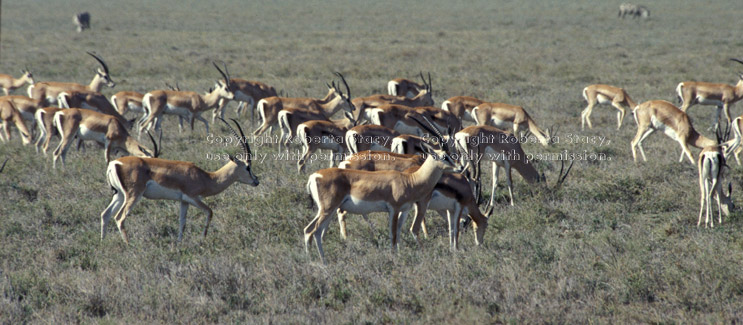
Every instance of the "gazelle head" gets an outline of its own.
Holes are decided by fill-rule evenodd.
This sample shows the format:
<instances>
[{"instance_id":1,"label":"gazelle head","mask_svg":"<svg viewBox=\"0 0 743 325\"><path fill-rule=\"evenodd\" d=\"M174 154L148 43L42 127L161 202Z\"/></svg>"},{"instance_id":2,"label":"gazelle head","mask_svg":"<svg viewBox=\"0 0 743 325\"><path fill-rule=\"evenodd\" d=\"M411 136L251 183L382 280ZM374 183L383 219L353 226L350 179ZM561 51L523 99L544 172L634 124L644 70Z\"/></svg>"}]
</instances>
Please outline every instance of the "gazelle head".
<instances>
[{"instance_id":1,"label":"gazelle head","mask_svg":"<svg viewBox=\"0 0 743 325\"><path fill-rule=\"evenodd\" d=\"M96 69L97 76L104 81L107 86L111 88L115 87L115 83L110 77L109 70L107 65L102 58L101 58L95 54L87 51L87 55L88 54L97 60L101 65L102 69L100 67Z\"/></svg>"},{"instance_id":2,"label":"gazelle head","mask_svg":"<svg viewBox=\"0 0 743 325\"><path fill-rule=\"evenodd\" d=\"M231 119L237 127L239 131L239 135L232 126L223 119L219 118L222 122L224 122L242 146L243 150L243 157L238 158L231 155L229 156L232 163L236 165L235 167L237 179L239 182L253 186L259 186L259 179L253 174L251 167L252 167L252 153L248 143L248 139L245 135L239 123L235 119Z\"/></svg>"},{"instance_id":3,"label":"gazelle head","mask_svg":"<svg viewBox=\"0 0 743 325\"><path fill-rule=\"evenodd\" d=\"M415 114L406 114L406 116L412 119L422 126L422 128L434 136L439 142L442 149L436 150L429 146L425 146L422 148L425 154L429 155L435 159L445 171L459 171L462 169L459 163L449 155L449 147L445 137L441 134L430 120L425 116L421 116L425 122L421 121Z\"/></svg>"},{"instance_id":4,"label":"gazelle head","mask_svg":"<svg viewBox=\"0 0 743 325\"><path fill-rule=\"evenodd\" d=\"M212 62L214 66L220 73L223 77L223 79L217 81L213 90L210 88L210 93L216 92L221 98L230 99L234 99L234 93L230 86L230 79L226 65L223 61L222 63L225 70L220 69L216 62Z\"/></svg>"},{"instance_id":5,"label":"gazelle head","mask_svg":"<svg viewBox=\"0 0 743 325\"><path fill-rule=\"evenodd\" d=\"M29 68L24 68L26 69L21 70L22 75L20 79L21 79L30 84L31 85L33 85L35 82L32 73L27 69Z\"/></svg>"},{"instance_id":6,"label":"gazelle head","mask_svg":"<svg viewBox=\"0 0 743 325\"><path fill-rule=\"evenodd\" d=\"M434 101L432 97L432 93L431 78L430 71L428 74L428 80L423 76L422 71L419 73L424 85L425 89L421 90L415 98L417 99L421 97L423 102L423 106L434 106Z\"/></svg>"},{"instance_id":7,"label":"gazelle head","mask_svg":"<svg viewBox=\"0 0 743 325\"><path fill-rule=\"evenodd\" d=\"M334 80L331 84L326 84L329 89L333 94L334 98L340 98L341 100L340 106L344 111L349 112L353 112L354 107L351 102L350 89L343 75L339 72L335 72L335 76L336 75L341 78L344 86L345 86L346 92L344 93L338 86Z\"/></svg>"}]
</instances>

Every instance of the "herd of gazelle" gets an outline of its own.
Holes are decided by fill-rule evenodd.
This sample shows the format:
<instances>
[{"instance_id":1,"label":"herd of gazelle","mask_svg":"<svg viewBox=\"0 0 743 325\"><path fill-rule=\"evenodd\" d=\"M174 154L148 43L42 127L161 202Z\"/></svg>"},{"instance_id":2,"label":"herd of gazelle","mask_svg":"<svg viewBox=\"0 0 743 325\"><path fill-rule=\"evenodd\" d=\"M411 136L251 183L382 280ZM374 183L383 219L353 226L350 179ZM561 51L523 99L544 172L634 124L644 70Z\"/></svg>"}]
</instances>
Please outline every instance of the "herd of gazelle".
<instances>
[{"instance_id":1,"label":"herd of gazelle","mask_svg":"<svg viewBox=\"0 0 743 325\"><path fill-rule=\"evenodd\" d=\"M529 183L545 182L545 178L526 157L520 143L514 140L523 130L532 133L544 147L552 143L550 131L541 129L523 107L462 96L450 97L438 108L433 106L431 78L420 74L422 84L406 79L393 79L387 84L389 93L353 98L344 76L338 73L346 92L333 80L324 98L278 97L274 88L259 82L230 78L225 65L213 64L223 77L205 95L175 88L144 93L126 91L115 93L109 100L99 93L104 85L115 87L105 61L97 55L87 52L101 64L89 85L55 82L35 82L27 68L19 79L0 74L0 84L7 96L0 98L1 140L10 140L10 123L17 127L25 144L32 142L32 133L25 125L26 120L39 130L35 146L46 154L52 135L57 134L62 138L54 154L54 167L59 159L64 163L67 150L74 139L95 141L103 145L105 158L108 163L107 178L114 191L113 199L101 216L101 239L105 236L106 225L113 214L123 239L128 242L123 223L132 207L141 197L181 201L179 241L182 237L188 205L194 205L207 213L206 236L212 212L200 199L221 192L236 181L257 186L258 180L251 170L251 152L241 126L233 119L240 135L223 119L226 103L230 100L239 101L238 111L246 107L259 113L262 122L253 135L260 135L278 125L282 133L280 144L287 146L295 134L300 140L304 151L296 166L301 173L310 154L323 148L334 153L329 165L334 167L336 159L349 157L334 168L319 170L309 177L307 189L318 208L317 215L305 229L306 247L314 239L323 262L322 237L332 216L338 214L342 238L346 237L345 216L348 212L366 215L372 212L388 212L391 244L396 248L402 225L410 209L415 206L417 211L410 231L416 236L421 228L425 231L423 218L426 208L437 211L449 221L450 247L457 249L459 221L465 215L474 222L476 242L481 243L488 216L493 209L499 169L505 169L510 205L514 205L511 172L513 168ZM683 104L680 109L666 101L650 101L637 105L623 89L606 85L590 85L582 91L588 105L581 115L581 126L592 128L590 114L595 104L609 104L617 108L617 129L621 127L627 109L631 109L639 130L630 145L636 162L636 147L646 161L642 141L655 131L661 130L682 146L681 160L686 156L695 164L689 145L702 148L698 161L701 202L699 221L706 210L706 224L715 224L709 219L711 197L715 196L719 214L728 213L731 200L723 190L722 170L727 156L739 153L741 118L731 120L729 106L743 98L743 78L735 85L689 82L681 82L676 90ZM140 131L161 130L162 115L175 115L190 122L192 130L195 119L202 121L208 133L209 124L200 114L213 109L212 121L219 117L242 143L244 157L235 157L213 174L202 170L191 163L160 159L157 144L150 134L155 150L149 149L129 134L129 130L136 124ZM718 106L715 126L718 131L720 114L724 111L734 138L723 142L730 134L718 134L717 141L707 138L695 131L686 113L687 107L696 104ZM487 213L483 214L477 205L479 166L482 159L492 160L492 183ZM28 97L6 94L29 83ZM143 114L136 123L123 118L128 111ZM500 141L470 141L473 137L496 139ZM344 112L342 119L331 119L339 110ZM128 156L112 160L113 154L118 152ZM561 170L557 184L566 179ZM461 158L455 161L450 155L455 153ZM465 121L477 124L463 127ZM448 173L456 169L465 173Z\"/></svg>"}]
</instances>

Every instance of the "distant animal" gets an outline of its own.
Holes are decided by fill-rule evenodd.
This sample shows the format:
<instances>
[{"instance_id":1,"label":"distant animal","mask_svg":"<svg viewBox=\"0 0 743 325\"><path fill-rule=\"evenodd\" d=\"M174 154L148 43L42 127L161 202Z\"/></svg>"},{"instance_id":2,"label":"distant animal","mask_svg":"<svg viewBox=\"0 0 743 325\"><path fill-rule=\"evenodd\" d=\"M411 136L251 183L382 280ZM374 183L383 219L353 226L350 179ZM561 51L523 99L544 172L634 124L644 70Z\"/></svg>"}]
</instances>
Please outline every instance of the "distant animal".
<instances>
[{"instance_id":1,"label":"distant animal","mask_svg":"<svg viewBox=\"0 0 743 325\"><path fill-rule=\"evenodd\" d=\"M85 29L89 29L90 27L90 14L87 12L80 12L82 13L78 13L73 16L73 23L75 24L77 32L79 33L83 31Z\"/></svg>"},{"instance_id":2,"label":"distant animal","mask_svg":"<svg viewBox=\"0 0 743 325\"><path fill-rule=\"evenodd\" d=\"M628 15L634 18L639 18L637 17L645 18L649 17L650 11L645 6L628 3L622 3L619 8L619 12L618 17L623 18Z\"/></svg>"}]
</instances>

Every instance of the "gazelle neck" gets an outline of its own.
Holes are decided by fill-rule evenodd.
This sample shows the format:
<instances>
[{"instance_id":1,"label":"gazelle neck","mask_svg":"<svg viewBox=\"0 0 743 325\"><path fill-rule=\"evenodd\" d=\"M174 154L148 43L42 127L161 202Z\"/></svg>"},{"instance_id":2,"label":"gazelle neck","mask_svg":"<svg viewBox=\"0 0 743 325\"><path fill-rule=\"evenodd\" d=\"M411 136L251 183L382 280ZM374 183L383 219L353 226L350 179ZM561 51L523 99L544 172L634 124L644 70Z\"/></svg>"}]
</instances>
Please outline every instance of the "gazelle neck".
<instances>
[{"instance_id":1,"label":"gazelle neck","mask_svg":"<svg viewBox=\"0 0 743 325\"><path fill-rule=\"evenodd\" d=\"M428 155L428 156L420 168L410 175L411 180L412 184L418 187L426 189L433 189L443 173L444 169L441 162L435 159L432 155Z\"/></svg>"},{"instance_id":2,"label":"gazelle neck","mask_svg":"<svg viewBox=\"0 0 743 325\"><path fill-rule=\"evenodd\" d=\"M743 98L743 79L739 79L739 80L737 83L734 88L735 98L739 99Z\"/></svg>"},{"instance_id":3,"label":"gazelle neck","mask_svg":"<svg viewBox=\"0 0 743 325\"><path fill-rule=\"evenodd\" d=\"M329 117L335 114L342 106L343 100L342 96L335 95L334 98L331 99L326 102L322 103L319 105L322 110L324 115L328 117Z\"/></svg>"},{"instance_id":4,"label":"gazelle neck","mask_svg":"<svg viewBox=\"0 0 743 325\"><path fill-rule=\"evenodd\" d=\"M101 77L99 73L96 73L96 74L93 79L90 83L88 87L91 91L96 92L100 92L102 88L104 80Z\"/></svg>"},{"instance_id":5,"label":"gazelle neck","mask_svg":"<svg viewBox=\"0 0 743 325\"><path fill-rule=\"evenodd\" d=\"M209 185L205 187L206 191L201 196L210 196L218 194L222 192L231 185L237 180L236 170L239 166L237 164L229 160L226 164L216 171L212 172L206 172L209 176L210 180Z\"/></svg>"},{"instance_id":6,"label":"gazelle neck","mask_svg":"<svg viewBox=\"0 0 743 325\"><path fill-rule=\"evenodd\" d=\"M219 101L222 97L219 93L219 89L215 89L210 93L208 93L204 95L200 95L206 106L205 110L206 109L216 107L219 102Z\"/></svg>"},{"instance_id":7,"label":"gazelle neck","mask_svg":"<svg viewBox=\"0 0 743 325\"><path fill-rule=\"evenodd\" d=\"M710 146L714 146L718 143L714 140L706 137L700 134L694 129L692 128L690 131L689 136L688 143L698 148L704 148Z\"/></svg>"}]
</instances>

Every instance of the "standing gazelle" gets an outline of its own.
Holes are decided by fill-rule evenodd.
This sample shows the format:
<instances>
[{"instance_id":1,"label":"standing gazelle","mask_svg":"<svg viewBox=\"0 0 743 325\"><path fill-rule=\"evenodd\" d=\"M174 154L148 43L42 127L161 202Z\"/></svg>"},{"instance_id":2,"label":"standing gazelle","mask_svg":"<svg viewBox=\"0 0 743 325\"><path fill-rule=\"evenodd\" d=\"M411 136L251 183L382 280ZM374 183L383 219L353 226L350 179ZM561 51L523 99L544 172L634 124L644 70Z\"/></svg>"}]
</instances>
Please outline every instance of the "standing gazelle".
<instances>
[{"instance_id":1,"label":"standing gazelle","mask_svg":"<svg viewBox=\"0 0 743 325\"><path fill-rule=\"evenodd\" d=\"M252 153L240 125L233 119L240 132L239 136L226 121L221 120L226 124L243 148L243 157L239 158L229 155L230 160L221 168L214 172L207 172L190 162L168 160L153 158L123 157L109 163L107 170L107 179L114 192L111 202L101 215L101 241L105 238L107 225L112 214L125 243L129 243L124 224L125 219L133 207L142 197L155 200L162 199L180 201L180 223L177 241L181 241L185 225L187 210L190 204L206 212L206 224L203 235L206 236L212 216L212 210L202 201L203 197L216 195L222 192L232 184L238 182L255 186L259 185L258 179L253 173L251 167Z\"/></svg>"},{"instance_id":2,"label":"standing gazelle","mask_svg":"<svg viewBox=\"0 0 743 325\"><path fill-rule=\"evenodd\" d=\"M32 86L35 82L31 73L28 69L23 69L25 70L21 70L22 76L17 79L10 75L6 74L0 74L0 87L3 91L6 96L9 95L9 92L21 87L26 83Z\"/></svg>"},{"instance_id":3,"label":"standing gazelle","mask_svg":"<svg viewBox=\"0 0 743 325\"><path fill-rule=\"evenodd\" d=\"M345 134L348 130L356 125L351 113L345 112L346 118L338 120L312 120L304 122L298 125L296 129L296 133L303 146L303 152L297 163L298 172L302 173L307 159L316 151L320 149L325 149L331 151L330 163L329 167L333 167L336 161L339 160L346 151L346 147L344 139Z\"/></svg>"},{"instance_id":4,"label":"standing gazelle","mask_svg":"<svg viewBox=\"0 0 743 325\"><path fill-rule=\"evenodd\" d=\"M470 96L454 96L444 101L441 106L441 109L450 112L456 116L462 121L476 122L475 121L471 113L473 108L485 102L484 101Z\"/></svg>"},{"instance_id":5,"label":"standing gazelle","mask_svg":"<svg viewBox=\"0 0 743 325\"><path fill-rule=\"evenodd\" d=\"M592 110L596 104L609 104L617 109L617 130L620 129L627 110L633 110L637 105L624 89L602 84L593 84L584 88L583 93L584 99L588 102L588 106L581 112L581 128L584 129L586 124L588 124L589 128L592 128L590 117Z\"/></svg>"},{"instance_id":6,"label":"standing gazelle","mask_svg":"<svg viewBox=\"0 0 743 325\"><path fill-rule=\"evenodd\" d=\"M325 263L324 253L322 246L322 237L334 215L339 208L344 211L356 214L365 214L373 212L388 212L389 228L392 248L397 248L398 239L400 231L408 212L416 201L420 201L422 197L429 195L445 170L453 170L456 164L445 151L441 154L430 152L424 163L415 171L377 171L373 172L335 168L323 169L316 172L310 176L307 185L307 189L318 208L317 216L304 228L305 249L309 251L309 246L314 238L321 260Z\"/></svg>"},{"instance_id":7,"label":"standing gazelle","mask_svg":"<svg viewBox=\"0 0 743 325\"><path fill-rule=\"evenodd\" d=\"M743 98L743 74L739 74L739 79L736 85L732 85L721 83L695 82L690 81L678 83L676 90L680 102L683 102L680 108L685 114L689 107L695 104L706 105L713 105L717 107L717 111L714 117L714 127L716 130L719 126L720 115L724 111L728 123L731 123L730 106ZM731 60L743 64L743 61L731 57Z\"/></svg>"},{"instance_id":8,"label":"standing gazelle","mask_svg":"<svg viewBox=\"0 0 743 325\"><path fill-rule=\"evenodd\" d=\"M139 121L139 133L144 129L149 130L155 125L155 129L160 129L163 114L177 115L189 121L192 131L194 126L194 120L198 119L205 124L206 132L209 133L209 125L206 119L202 118L200 113L217 106L220 99L231 99L235 96L230 90L230 81L226 65L224 65L224 71L214 62L211 62L224 78L217 83L218 87L216 87L206 94L202 95L192 91L166 90L157 90L146 93L142 100L145 114Z\"/></svg>"},{"instance_id":9,"label":"standing gazelle","mask_svg":"<svg viewBox=\"0 0 743 325\"><path fill-rule=\"evenodd\" d=\"M633 110L634 117L638 128L635 138L631 141L631 148L634 161L637 162L636 148L639 148L644 161L647 161L642 145L642 142L655 131L661 131L680 144L682 151L679 162L682 162L685 153L691 163L695 164L693 156L689 148L689 145L699 148L717 145L717 142L700 134L695 130L690 121L688 115L671 103L663 100L653 100L642 103Z\"/></svg>"},{"instance_id":10,"label":"standing gazelle","mask_svg":"<svg viewBox=\"0 0 743 325\"><path fill-rule=\"evenodd\" d=\"M76 83L56 82L40 82L32 84L28 88L28 93L29 97L39 100L42 100L42 106L53 105L57 103L57 97L60 92L74 90L89 90L95 92L100 92L104 83L112 89L116 84L111 80L108 67L104 60L100 57L90 52L86 52L91 56L98 61L103 69L99 68L95 70L96 74L88 86Z\"/></svg>"},{"instance_id":11,"label":"standing gazelle","mask_svg":"<svg viewBox=\"0 0 743 325\"><path fill-rule=\"evenodd\" d=\"M732 190L732 184L728 183L728 193L724 192L722 187L723 179L723 170L726 165L725 160L740 144L741 141L740 116L733 121L734 138L718 145L705 147L700 154L698 160L698 168L700 192L700 208L697 226L701 225L702 215L706 210L705 226L714 227L714 217L710 220L711 208L711 201L713 195L718 207L718 222L722 224L722 214L728 215L734 206L730 197ZM718 134L718 143L722 137Z\"/></svg>"}]
</instances>

